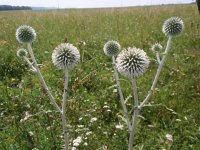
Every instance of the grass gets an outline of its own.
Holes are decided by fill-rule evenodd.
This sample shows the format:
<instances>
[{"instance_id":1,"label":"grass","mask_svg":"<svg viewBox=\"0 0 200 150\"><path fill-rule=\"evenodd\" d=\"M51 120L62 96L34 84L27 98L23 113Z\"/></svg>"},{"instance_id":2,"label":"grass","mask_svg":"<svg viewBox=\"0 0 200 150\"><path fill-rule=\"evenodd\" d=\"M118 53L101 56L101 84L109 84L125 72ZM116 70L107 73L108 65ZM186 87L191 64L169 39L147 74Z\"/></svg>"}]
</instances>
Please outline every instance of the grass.
<instances>
[{"instance_id":1,"label":"grass","mask_svg":"<svg viewBox=\"0 0 200 150\"><path fill-rule=\"evenodd\" d=\"M198 150L200 146L200 113L199 109L200 95L200 60L200 22L196 5L170 5L168 6L141 7L129 8L102 9L59 10L49 11L26 11L0 12L0 18L1 22L0 27L0 50L1 54L0 65L0 149L10 150L20 149L27 150L35 148L47 150L61 149L63 145L62 137L62 127L59 115L55 110L41 86L37 75L32 73L26 64L16 56L16 51L23 46L18 44L15 38L15 32L17 27L23 24L26 24L34 27L37 32L37 39L33 45L35 54L39 64L43 64L41 71L47 83L51 88L59 104L61 104L62 93L64 78L64 72L55 68L51 61L51 55L54 48L62 42L67 41L77 46L84 55L83 62L78 65L74 70L70 71L69 92L69 100L67 106L67 115L70 132L70 139L74 139L78 136L83 136L83 141L79 147L80 150L102 150L107 148L109 150L127 150L128 134L125 122L123 120L123 115L118 93L115 92L116 86L113 75L111 59L105 56L103 52L103 46L106 41L110 39L118 40L123 48L133 46L144 49L152 59L149 70L137 81L139 86L139 97L140 101L144 98L151 84L158 65L154 62L155 57L149 48L156 42L160 42L164 47L167 39L161 31L162 25L165 20L172 16L179 16L185 21L185 30L182 36L177 38L173 39L171 49L164 68L161 74L157 88L149 102L151 105L144 108L138 121L138 126L136 132L135 150L142 150L168 149L177 150ZM126 97L129 97L127 104L130 111L133 102L131 86L131 82L128 79L121 77L123 90ZM166 143L166 134L173 135L173 143L170 148ZM116 129L117 124L124 124L124 130ZM86 46L80 46L80 41L86 41ZM96 117L98 121L90 122L90 119ZM83 145L86 142L88 146ZM24 118L29 115L28 119Z\"/></svg>"}]
</instances>

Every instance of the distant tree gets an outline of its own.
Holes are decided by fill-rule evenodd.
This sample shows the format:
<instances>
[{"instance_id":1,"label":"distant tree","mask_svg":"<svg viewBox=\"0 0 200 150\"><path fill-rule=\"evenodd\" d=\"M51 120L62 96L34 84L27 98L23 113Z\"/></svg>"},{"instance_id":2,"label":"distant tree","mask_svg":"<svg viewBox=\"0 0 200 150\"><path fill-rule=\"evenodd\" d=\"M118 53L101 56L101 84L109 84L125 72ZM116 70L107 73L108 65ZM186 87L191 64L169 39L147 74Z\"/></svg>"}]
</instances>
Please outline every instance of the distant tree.
<instances>
[{"instance_id":1,"label":"distant tree","mask_svg":"<svg viewBox=\"0 0 200 150\"><path fill-rule=\"evenodd\" d=\"M16 6L4 5L0 5L0 11L14 10L32 10L32 8L27 6Z\"/></svg>"},{"instance_id":2,"label":"distant tree","mask_svg":"<svg viewBox=\"0 0 200 150\"><path fill-rule=\"evenodd\" d=\"M200 0L195 1L197 2L198 10L200 15Z\"/></svg>"}]
</instances>

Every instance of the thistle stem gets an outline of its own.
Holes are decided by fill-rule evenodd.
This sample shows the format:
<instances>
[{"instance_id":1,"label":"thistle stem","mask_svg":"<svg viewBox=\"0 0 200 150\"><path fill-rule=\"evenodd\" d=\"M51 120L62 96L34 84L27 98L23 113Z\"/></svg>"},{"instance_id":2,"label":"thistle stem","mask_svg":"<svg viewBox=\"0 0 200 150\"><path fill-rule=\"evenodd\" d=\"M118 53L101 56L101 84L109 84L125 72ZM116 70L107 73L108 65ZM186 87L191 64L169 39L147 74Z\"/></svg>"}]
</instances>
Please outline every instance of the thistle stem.
<instances>
[{"instance_id":1,"label":"thistle stem","mask_svg":"<svg viewBox=\"0 0 200 150\"><path fill-rule=\"evenodd\" d=\"M157 72L156 74L153 82L151 88L146 97L140 105L139 108L140 110L150 98L155 88L160 74L163 67L163 65L167 56L168 53L170 49L171 42L172 36L169 36L168 38L167 45L165 51L165 52L160 63L158 67Z\"/></svg>"},{"instance_id":2,"label":"thistle stem","mask_svg":"<svg viewBox=\"0 0 200 150\"><path fill-rule=\"evenodd\" d=\"M160 56L159 52L156 52L156 54L157 60L159 64L161 63Z\"/></svg>"},{"instance_id":3,"label":"thistle stem","mask_svg":"<svg viewBox=\"0 0 200 150\"><path fill-rule=\"evenodd\" d=\"M43 87L46 91L48 95L49 96L51 101L57 110L58 111L62 114L62 112L60 108L57 104L54 97L53 96L47 86L45 81L44 80L44 79L37 64L37 62L34 56L31 45L29 42L27 45L28 46L28 50L33 62L34 68L35 68L41 82Z\"/></svg>"},{"instance_id":4,"label":"thistle stem","mask_svg":"<svg viewBox=\"0 0 200 150\"><path fill-rule=\"evenodd\" d=\"M138 113L139 115L138 102L138 95L137 88L136 79L133 78L132 81L132 85L134 96L134 109L135 107L134 112L132 123L132 127L131 132L129 137L129 141L128 150L133 150L133 145L135 132L137 123Z\"/></svg>"},{"instance_id":5,"label":"thistle stem","mask_svg":"<svg viewBox=\"0 0 200 150\"><path fill-rule=\"evenodd\" d=\"M65 81L64 88L63 97L62 112L62 122L63 126L64 138L65 146L65 150L68 150L68 136L67 125L66 114L66 110L67 96L68 82L68 69L66 66L65 71Z\"/></svg>"},{"instance_id":6,"label":"thistle stem","mask_svg":"<svg viewBox=\"0 0 200 150\"><path fill-rule=\"evenodd\" d=\"M33 71L37 72L36 69L29 60L26 56L23 57L24 61L26 61L28 63L29 67L30 67L34 70Z\"/></svg>"},{"instance_id":7,"label":"thistle stem","mask_svg":"<svg viewBox=\"0 0 200 150\"><path fill-rule=\"evenodd\" d=\"M129 118L129 116L127 110L127 106L126 108L124 97L122 91L120 82L119 77L116 66L115 62L115 58L116 57L112 56L113 65L114 69L115 79L116 80L119 93L120 97L121 104L123 108L124 113L128 127L130 133L131 131L131 124Z\"/></svg>"}]
</instances>

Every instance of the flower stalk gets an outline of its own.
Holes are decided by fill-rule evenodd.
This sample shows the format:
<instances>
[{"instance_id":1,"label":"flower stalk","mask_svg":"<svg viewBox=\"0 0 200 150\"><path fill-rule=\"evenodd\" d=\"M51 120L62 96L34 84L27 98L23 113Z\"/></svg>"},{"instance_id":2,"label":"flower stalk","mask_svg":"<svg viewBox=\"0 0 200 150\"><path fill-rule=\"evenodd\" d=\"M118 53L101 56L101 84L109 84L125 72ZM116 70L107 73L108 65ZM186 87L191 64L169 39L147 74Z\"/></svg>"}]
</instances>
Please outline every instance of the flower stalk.
<instances>
[{"instance_id":1,"label":"flower stalk","mask_svg":"<svg viewBox=\"0 0 200 150\"><path fill-rule=\"evenodd\" d=\"M161 61L159 64L159 66L157 70L156 74L154 78L154 80L152 84L151 88L147 95L143 101L139 106L139 109L143 109L142 108L145 104L150 98L155 88L158 81L159 76L163 67L163 65L167 57L167 55L170 49L170 47L172 36L169 36L168 39L167 45Z\"/></svg>"},{"instance_id":2,"label":"flower stalk","mask_svg":"<svg viewBox=\"0 0 200 150\"><path fill-rule=\"evenodd\" d=\"M156 57L159 65L161 63L160 56L159 52L156 52Z\"/></svg>"},{"instance_id":3,"label":"flower stalk","mask_svg":"<svg viewBox=\"0 0 200 150\"><path fill-rule=\"evenodd\" d=\"M33 69L34 72L37 72L36 69L29 60L26 56L23 56L24 61L26 61L28 63L29 67Z\"/></svg>"},{"instance_id":4,"label":"flower stalk","mask_svg":"<svg viewBox=\"0 0 200 150\"><path fill-rule=\"evenodd\" d=\"M36 60L32 50L31 44L29 42L27 45L29 53L33 62L33 65L36 70L36 74L37 73L40 80L44 89L45 89L52 103L59 113L60 112L62 115L62 112L60 108L57 104L55 99L51 93L45 81L44 80L44 79L41 73Z\"/></svg>"},{"instance_id":5,"label":"flower stalk","mask_svg":"<svg viewBox=\"0 0 200 150\"><path fill-rule=\"evenodd\" d=\"M65 81L64 88L63 97L62 112L62 122L63 126L64 138L65 146L65 150L68 150L68 132L67 127L66 112L67 97L68 83L68 67L66 67L65 70Z\"/></svg>"},{"instance_id":6,"label":"flower stalk","mask_svg":"<svg viewBox=\"0 0 200 150\"><path fill-rule=\"evenodd\" d=\"M132 85L134 96L134 112L132 122L132 127L129 137L129 141L128 150L133 150L133 146L134 138L135 133L137 124L137 120L139 112L138 105L139 104L138 99L138 95L137 88L136 79L134 78L132 78Z\"/></svg>"},{"instance_id":7,"label":"flower stalk","mask_svg":"<svg viewBox=\"0 0 200 150\"><path fill-rule=\"evenodd\" d=\"M115 56L112 56L113 65L115 77L115 79L117 83L117 87L119 92L121 104L124 112L125 117L129 131L130 133L131 131L131 123L130 122L128 113L127 108L125 104L124 96L123 95L120 82L119 77L116 66L115 60Z\"/></svg>"}]
</instances>

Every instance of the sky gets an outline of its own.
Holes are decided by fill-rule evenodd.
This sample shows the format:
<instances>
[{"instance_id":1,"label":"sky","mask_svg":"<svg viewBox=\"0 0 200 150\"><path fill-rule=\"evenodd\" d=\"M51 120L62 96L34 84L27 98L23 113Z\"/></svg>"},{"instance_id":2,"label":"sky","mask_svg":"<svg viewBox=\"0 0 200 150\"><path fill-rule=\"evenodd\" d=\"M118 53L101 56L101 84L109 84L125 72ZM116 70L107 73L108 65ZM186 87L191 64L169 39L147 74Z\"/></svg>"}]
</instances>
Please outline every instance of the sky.
<instances>
[{"instance_id":1,"label":"sky","mask_svg":"<svg viewBox=\"0 0 200 150\"><path fill-rule=\"evenodd\" d=\"M106 7L116 7L135 6L148 5L167 4L188 3L195 2L195 0L0 0L0 5L4 5L23 6L33 6L38 7L38 6L43 7L47 7L66 8L87 8Z\"/></svg>"}]
</instances>

